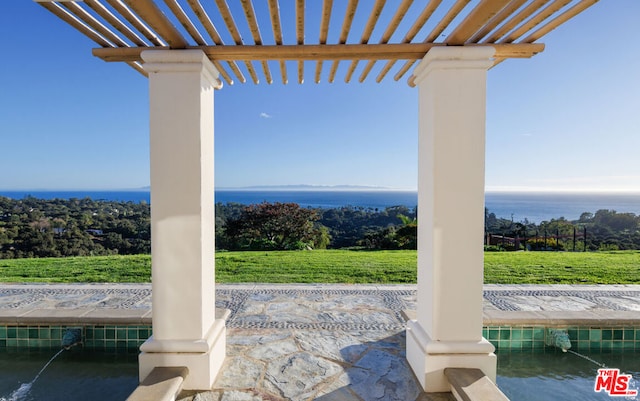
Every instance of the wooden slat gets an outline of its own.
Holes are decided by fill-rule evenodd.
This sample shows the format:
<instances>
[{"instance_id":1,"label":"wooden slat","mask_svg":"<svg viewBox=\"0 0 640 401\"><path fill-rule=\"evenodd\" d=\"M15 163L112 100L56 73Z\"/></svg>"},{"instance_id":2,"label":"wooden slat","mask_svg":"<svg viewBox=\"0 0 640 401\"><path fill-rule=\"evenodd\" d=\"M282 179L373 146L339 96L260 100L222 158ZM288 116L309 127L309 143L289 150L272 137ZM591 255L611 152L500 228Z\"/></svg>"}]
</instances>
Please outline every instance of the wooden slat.
<instances>
[{"instance_id":1,"label":"wooden slat","mask_svg":"<svg viewBox=\"0 0 640 401\"><path fill-rule=\"evenodd\" d=\"M347 40L357 8L359 1L357 0L349 0L345 13L345 17L342 25L341 30L339 41L340 44L345 44Z\"/></svg>"},{"instance_id":2,"label":"wooden slat","mask_svg":"<svg viewBox=\"0 0 640 401\"><path fill-rule=\"evenodd\" d=\"M365 28L361 37L360 44L366 44L369 40L372 33L382 12L382 10L387 0L377 0L372 10L365 26Z\"/></svg>"},{"instance_id":3,"label":"wooden slat","mask_svg":"<svg viewBox=\"0 0 640 401\"><path fill-rule=\"evenodd\" d=\"M403 0L383 34L379 43L383 44L388 43L391 37L395 32L397 28L402 21L408 10L412 4L414 0Z\"/></svg>"},{"instance_id":4,"label":"wooden slat","mask_svg":"<svg viewBox=\"0 0 640 401\"><path fill-rule=\"evenodd\" d=\"M296 40L298 45L304 44L304 36L305 14L305 4L304 0L296 0Z\"/></svg>"},{"instance_id":5,"label":"wooden slat","mask_svg":"<svg viewBox=\"0 0 640 401\"><path fill-rule=\"evenodd\" d=\"M226 0L215 0L216 4L225 23L236 45L243 45L243 42L227 3ZM258 85L259 80L255 71L252 65L249 61L244 61L245 66L254 83Z\"/></svg>"},{"instance_id":6,"label":"wooden slat","mask_svg":"<svg viewBox=\"0 0 640 401\"><path fill-rule=\"evenodd\" d=\"M214 0L222 17L231 35L234 42L238 45L242 45L243 43L242 39L227 3L226 0Z\"/></svg>"},{"instance_id":7,"label":"wooden slat","mask_svg":"<svg viewBox=\"0 0 640 401\"><path fill-rule=\"evenodd\" d=\"M319 44L326 44L327 40L328 33L331 15L332 10L333 0L323 0L323 6L319 40ZM319 84L321 75L323 62L322 60L318 60L316 64L315 78L315 82Z\"/></svg>"},{"instance_id":8,"label":"wooden slat","mask_svg":"<svg viewBox=\"0 0 640 401\"><path fill-rule=\"evenodd\" d=\"M209 35L215 45L225 45L209 16L202 6L199 0L187 0L191 8ZM228 62L229 66L241 83L245 83L246 79L235 62ZM225 70L219 63L216 67L219 69L220 73L229 85L233 85L233 81Z\"/></svg>"},{"instance_id":9,"label":"wooden slat","mask_svg":"<svg viewBox=\"0 0 640 401\"><path fill-rule=\"evenodd\" d=\"M134 44L138 46L148 46L148 43L121 21L109 10L97 0L84 0L84 3L122 34Z\"/></svg>"},{"instance_id":10,"label":"wooden slat","mask_svg":"<svg viewBox=\"0 0 640 401\"><path fill-rule=\"evenodd\" d=\"M121 38L109 29L75 2L62 2L60 4L94 30L116 46L119 47L129 47L129 45Z\"/></svg>"},{"instance_id":11,"label":"wooden slat","mask_svg":"<svg viewBox=\"0 0 640 401\"><path fill-rule=\"evenodd\" d=\"M445 15L433 29L424 41L423 43L433 43L457 16L471 0L457 0L448 11ZM394 76L394 80L397 81L402 78L411 67L415 64L416 60L411 60L406 62L398 72Z\"/></svg>"},{"instance_id":12,"label":"wooden slat","mask_svg":"<svg viewBox=\"0 0 640 401\"><path fill-rule=\"evenodd\" d=\"M445 42L450 45L461 45L465 43L503 9L512 0L484 0L477 5L454 30L447 38Z\"/></svg>"},{"instance_id":13,"label":"wooden slat","mask_svg":"<svg viewBox=\"0 0 640 401\"><path fill-rule=\"evenodd\" d=\"M400 80L417 61L418 60L410 60L405 63L402 67L394 76L394 80L396 81Z\"/></svg>"},{"instance_id":14,"label":"wooden slat","mask_svg":"<svg viewBox=\"0 0 640 401\"><path fill-rule=\"evenodd\" d=\"M391 37L395 32L398 26L406 14L409 8L412 4L414 0L403 0L383 34L379 43L384 44L388 43ZM364 82L364 81L375 64L375 60L369 60L367 64L360 75L359 82Z\"/></svg>"},{"instance_id":15,"label":"wooden slat","mask_svg":"<svg viewBox=\"0 0 640 401\"><path fill-rule=\"evenodd\" d=\"M253 6L250 0L241 0L242 7L254 41L255 45L262 45L262 40L257 20ZM267 63L268 62L264 61L261 63L266 82L270 84L273 82L269 68Z\"/></svg>"},{"instance_id":16,"label":"wooden slat","mask_svg":"<svg viewBox=\"0 0 640 401\"><path fill-rule=\"evenodd\" d=\"M282 45L283 43L282 31L281 24L278 0L268 0L269 7L270 13L270 19L271 19L274 36L274 40L276 45Z\"/></svg>"},{"instance_id":17,"label":"wooden slat","mask_svg":"<svg viewBox=\"0 0 640 401\"><path fill-rule=\"evenodd\" d=\"M493 68L507 59L503 58L494 58L494 62L490 69Z\"/></svg>"},{"instance_id":18,"label":"wooden slat","mask_svg":"<svg viewBox=\"0 0 640 401\"><path fill-rule=\"evenodd\" d=\"M333 60L330 71L328 81L329 83L333 83L335 79L335 75L336 75L339 64L339 60Z\"/></svg>"},{"instance_id":19,"label":"wooden slat","mask_svg":"<svg viewBox=\"0 0 640 401\"><path fill-rule=\"evenodd\" d=\"M283 43L281 24L280 17L278 0L269 0L270 17L271 19L274 36L274 40L276 45L282 45ZM286 64L284 61L280 61L279 64L283 85L288 83Z\"/></svg>"},{"instance_id":20,"label":"wooden slat","mask_svg":"<svg viewBox=\"0 0 640 401\"><path fill-rule=\"evenodd\" d=\"M244 64L248 71L254 83L255 84L259 84L259 79L252 64L248 61L244 61Z\"/></svg>"},{"instance_id":21,"label":"wooden slat","mask_svg":"<svg viewBox=\"0 0 640 401\"><path fill-rule=\"evenodd\" d=\"M575 16L588 8L598 2L598 0L583 0L551 21L528 36L524 39L523 39L522 43L530 43L534 42L551 31Z\"/></svg>"},{"instance_id":22,"label":"wooden slat","mask_svg":"<svg viewBox=\"0 0 640 401\"><path fill-rule=\"evenodd\" d=\"M320 44L326 44L332 10L333 0L324 0L323 3L321 23L319 41Z\"/></svg>"},{"instance_id":23,"label":"wooden slat","mask_svg":"<svg viewBox=\"0 0 640 401\"><path fill-rule=\"evenodd\" d=\"M362 83L363 83L366 78L374 65L376 61L377 60L369 60L365 66L359 78L359 82Z\"/></svg>"},{"instance_id":24,"label":"wooden slat","mask_svg":"<svg viewBox=\"0 0 640 401\"><path fill-rule=\"evenodd\" d=\"M386 1L387 0L377 0L372 10L365 26L365 28L361 37L360 44L367 44L381 14ZM345 78L345 82L349 83L354 72L358 64L359 60L353 60L350 65Z\"/></svg>"},{"instance_id":25,"label":"wooden slat","mask_svg":"<svg viewBox=\"0 0 640 401\"><path fill-rule=\"evenodd\" d=\"M321 74L322 70L323 62L322 60L318 60L316 63L315 76L314 80L316 84L319 83L320 83L321 78Z\"/></svg>"},{"instance_id":26,"label":"wooden slat","mask_svg":"<svg viewBox=\"0 0 640 401\"><path fill-rule=\"evenodd\" d=\"M448 45L441 43L411 43L407 44L373 44L363 45L359 44L313 45L287 45L253 46L249 45L239 46L200 46L188 47L192 49L201 49L210 59L219 61L242 60L251 61L276 60L310 61L325 60L378 60L393 59L416 60L422 59L429 50L434 47ZM528 58L544 50L544 44L534 43L514 43L512 44L469 44L464 47L490 46L496 49L495 58ZM92 50L94 55L106 61L113 62L119 61L132 62L141 61L140 53L147 48L133 47L135 48L97 48ZM167 49L158 46L157 49Z\"/></svg>"},{"instance_id":27,"label":"wooden slat","mask_svg":"<svg viewBox=\"0 0 640 401\"><path fill-rule=\"evenodd\" d=\"M479 42L479 41L493 30L501 23L518 10L527 0L513 0L494 17L480 30L472 37L470 38L468 42L475 43Z\"/></svg>"},{"instance_id":28,"label":"wooden slat","mask_svg":"<svg viewBox=\"0 0 640 401\"><path fill-rule=\"evenodd\" d=\"M114 46L104 37L80 20L75 16L55 3L45 2L37 2L42 6L67 23L98 44L99 45L105 48Z\"/></svg>"},{"instance_id":29,"label":"wooden slat","mask_svg":"<svg viewBox=\"0 0 640 401\"><path fill-rule=\"evenodd\" d=\"M266 61L261 61L262 68L265 75L265 79L268 84L272 84L273 83L273 79L270 72L268 65Z\"/></svg>"},{"instance_id":30,"label":"wooden slat","mask_svg":"<svg viewBox=\"0 0 640 401\"><path fill-rule=\"evenodd\" d=\"M522 36L567 5L573 0L556 0L539 12L524 24L519 27L507 36L500 40L500 43L511 43L513 42Z\"/></svg>"},{"instance_id":31,"label":"wooden slat","mask_svg":"<svg viewBox=\"0 0 640 401\"><path fill-rule=\"evenodd\" d=\"M286 64L284 60L280 60L279 63L281 74L282 83L286 85L288 82L288 78Z\"/></svg>"},{"instance_id":32,"label":"wooden slat","mask_svg":"<svg viewBox=\"0 0 640 401\"><path fill-rule=\"evenodd\" d=\"M143 76L148 77L148 73L144 69L140 63L134 62L129 62L128 65L143 75Z\"/></svg>"},{"instance_id":33,"label":"wooden slat","mask_svg":"<svg viewBox=\"0 0 640 401\"><path fill-rule=\"evenodd\" d=\"M431 0L425 7L412 26L402 40L401 43L410 43L414 39L417 34L431 17L435 11L442 1L443 0ZM376 82L379 83L383 80L386 75L395 64L397 60L389 60L382 69L376 78Z\"/></svg>"},{"instance_id":34,"label":"wooden slat","mask_svg":"<svg viewBox=\"0 0 640 401\"><path fill-rule=\"evenodd\" d=\"M345 44L348 38L348 37L358 4L358 0L349 0L346 10L345 15L342 26L339 40L339 44ZM331 67L328 81L333 84L336 72L339 64L339 60L334 60Z\"/></svg>"},{"instance_id":35,"label":"wooden slat","mask_svg":"<svg viewBox=\"0 0 640 401\"><path fill-rule=\"evenodd\" d=\"M305 9L305 5L304 0L296 0L296 37L298 45L304 45L304 29ZM301 85L304 81L304 64L301 60L298 63L298 81Z\"/></svg>"},{"instance_id":36,"label":"wooden slat","mask_svg":"<svg viewBox=\"0 0 640 401\"><path fill-rule=\"evenodd\" d=\"M152 0L124 0L125 4L139 16L148 23L150 27L168 43L170 48L175 49L180 49L185 48L189 45L179 32L156 5Z\"/></svg>"},{"instance_id":37,"label":"wooden slat","mask_svg":"<svg viewBox=\"0 0 640 401\"><path fill-rule=\"evenodd\" d=\"M496 42L519 24L525 20L535 12L551 0L534 0L528 5L505 23L487 38L482 41L482 43L492 43Z\"/></svg>"},{"instance_id":38,"label":"wooden slat","mask_svg":"<svg viewBox=\"0 0 640 401\"><path fill-rule=\"evenodd\" d=\"M161 39L144 23L136 16L122 0L104 0L122 16L136 29L146 38L150 41L156 46L167 46L167 44Z\"/></svg>"},{"instance_id":39,"label":"wooden slat","mask_svg":"<svg viewBox=\"0 0 640 401\"><path fill-rule=\"evenodd\" d=\"M424 26L431 17L439 5L441 4L442 0L431 0L425 7L412 26L402 40L401 43L410 43Z\"/></svg>"},{"instance_id":40,"label":"wooden slat","mask_svg":"<svg viewBox=\"0 0 640 401\"><path fill-rule=\"evenodd\" d=\"M389 60L384 66L381 70L376 78L376 82L379 83L383 80L386 75L395 64L397 60Z\"/></svg>"},{"instance_id":41,"label":"wooden slat","mask_svg":"<svg viewBox=\"0 0 640 401\"><path fill-rule=\"evenodd\" d=\"M257 20L253 6L250 0L240 0L241 4L251 33L255 44L260 45L262 44L262 40Z\"/></svg>"},{"instance_id":42,"label":"wooden slat","mask_svg":"<svg viewBox=\"0 0 640 401\"><path fill-rule=\"evenodd\" d=\"M227 63L236 76L237 76L241 83L246 83L246 79L241 71L240 71L238 66L236 62L234 61L228 61Z\"/></svg>"},{"instance_id":43,"label":"wooden slat","mask_svg":"<svg viewBox=\"0 0 640 401\"><path fill-rule=\"evenodd\" d=\"M194 13L201 23L211 38L213 42L217 45L224 45L223 41L208 14L204 9L201 4L199 0L187 0L187 1Z\"/></svg>"},{"instance_id":44,"label":"wooden slat","mask_svg":"<svg viewBox=\"0 0 640 401\"><path fill-rule=\"evenodd\" d=\"M435 42L442 33L451 23L471 0L457 0L454 4L427 37L424 42L428 43L431 42Z\"/></svg>"},{"instance_id":45,"label":"wooden slat","mask_svg":"<svg viewBox=\"0 0 640 401\"><path fill-rule=\"evenodd\" d=\"M176 0L164 0L165 3L176 17L181 24L197 44L201 46L207 45L203 37L190 19Z\"/></svg>"},{"instance_id":46,"label":"wooden slat","mask_svg":"<svg viewBox=\"0 0 640 401\"><path fill-rule=\"evenodd\" d=\"M212 62L220 74L223 78L229 85L233 85L233 81L232 79L226 70L222 67L221 63L216 60L213 60Z\"/></svg>"}]
</instances>

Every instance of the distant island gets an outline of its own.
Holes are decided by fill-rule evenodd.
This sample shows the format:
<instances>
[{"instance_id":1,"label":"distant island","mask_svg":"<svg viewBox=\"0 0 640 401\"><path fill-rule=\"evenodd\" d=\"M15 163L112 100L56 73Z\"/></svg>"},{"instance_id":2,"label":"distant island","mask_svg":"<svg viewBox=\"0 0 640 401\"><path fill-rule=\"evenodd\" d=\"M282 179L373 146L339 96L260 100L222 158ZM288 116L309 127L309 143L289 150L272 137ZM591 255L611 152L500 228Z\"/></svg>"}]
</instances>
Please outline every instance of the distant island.
<instances>
[{"instance_id":1,"label":"distant island","mask_svg":"<svg viewBox=\"0 0 640 401\"><path fill-rule=\"evenodd\" d=\"M390 187L380 186L352 185L320 185L298 184L296 185L263 185L239 187L217 187L216 190L224 191L227 190L235 191L248 190L273 191L324 191L322 190L331 191L347 191L354 190L373 191L377 190L386 191L416 191L416 189L403 189Z\"/></svg>"}]
</instances>

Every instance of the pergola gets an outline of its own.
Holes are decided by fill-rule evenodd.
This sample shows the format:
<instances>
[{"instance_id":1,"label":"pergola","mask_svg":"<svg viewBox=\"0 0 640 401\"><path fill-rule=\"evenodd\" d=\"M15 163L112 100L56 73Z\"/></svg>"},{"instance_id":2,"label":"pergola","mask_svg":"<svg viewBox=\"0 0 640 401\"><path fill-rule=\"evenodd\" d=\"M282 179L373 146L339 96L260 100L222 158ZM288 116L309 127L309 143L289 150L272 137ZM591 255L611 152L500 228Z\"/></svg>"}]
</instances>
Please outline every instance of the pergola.
<instances>
[{"instance_id":1,"label":"pergola","mask_svg":"<svg viewBox=\"0 0 640 401\"><path fill-rule=\"evenodd\" d=\"M344 82L404 78L419 90L418 243L418 318L407 323L407 359L426 392L450 391L442 370L448 367L478 368L495 381L496 364L493 346L482 335L483 245L486 70L508 58L529 58L545 49L538 39L597 2L593 0L360 0L281 0L95 0L73 1L35 0L98 44L92 54L108 62L124 62L149 78L150 95L153 315L153 335L141 346L140 379L144 379L155 366L188 366L185 389L210 389L225 357L225 320L215 316L214 243L214 90L235 82L272 83L277 72L285 85L292 73L303 84L306 62L316 62L313 74L316 84L328 73L327 82L335 81L341 62L348 63Z\"/></svg>"}]
</instances>

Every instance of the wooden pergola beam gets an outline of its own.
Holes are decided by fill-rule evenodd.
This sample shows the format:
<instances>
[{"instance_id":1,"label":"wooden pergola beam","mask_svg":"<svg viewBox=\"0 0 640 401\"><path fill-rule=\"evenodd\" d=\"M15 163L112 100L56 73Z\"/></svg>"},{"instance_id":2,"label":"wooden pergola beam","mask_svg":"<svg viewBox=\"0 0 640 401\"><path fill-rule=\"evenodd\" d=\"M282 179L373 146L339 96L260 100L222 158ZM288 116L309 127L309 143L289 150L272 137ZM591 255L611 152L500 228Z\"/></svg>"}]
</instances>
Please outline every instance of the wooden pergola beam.
<instances>
[{"instance_id":1,"label":"wooden pergola beam","mask_svg":"<svg viewBox=\"0 0 640 401\"><path fill-rule=\"evenodd\" d=\"M292 60L297 61L320 60L421 60L431 48L446 45L442 43L421 43L419 44L368 44L308 45L264 45L260 46L248 45L222 46L196 46L187 48L203 50L210 59L218 61L237 61ZM482 46L490 46L496 49L495 58L529 58L544 50L544 44L538 43L516 43L514 44L466 44L467 47ZM136 47L132 48L99 48L93 49L93 55L109 62L142 62L141 52L145 50L166 50L168 47Z\"/></svg>"}]
</instances>

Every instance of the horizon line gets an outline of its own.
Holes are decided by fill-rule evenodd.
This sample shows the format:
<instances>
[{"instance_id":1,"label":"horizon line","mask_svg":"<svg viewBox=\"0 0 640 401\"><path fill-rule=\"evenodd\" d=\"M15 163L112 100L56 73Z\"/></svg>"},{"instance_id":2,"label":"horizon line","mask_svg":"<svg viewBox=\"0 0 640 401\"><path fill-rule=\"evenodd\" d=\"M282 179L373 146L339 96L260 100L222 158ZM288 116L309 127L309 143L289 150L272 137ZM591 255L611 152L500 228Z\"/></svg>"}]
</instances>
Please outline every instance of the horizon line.
<instances>
[{"instance_id":1,"label":"horizon line","mask_svg":"<svg viewBox=\"0 0 640 401\"><path fill-rule=\"evenodd\" d=\"M325 185L302 184L298 185L262 185L235 187L217 187L213 189L216 191L249 191L253 190L272 191L307 191L311 192L316 191L369 191L392 192L418 192L418 188L407 188L378 186L356 185ZM490 187L485 188L485 193L533 193L596 194L640 194L640 189L620 188L557 188L543 187L539 188L533 187ZM20 188L1 188L0 192L116 192L146 192L150 191L150 186L132 188L28 188L24 189Z\"/></svg>"}]
</instances>

